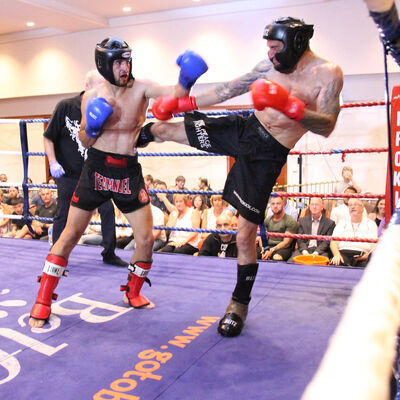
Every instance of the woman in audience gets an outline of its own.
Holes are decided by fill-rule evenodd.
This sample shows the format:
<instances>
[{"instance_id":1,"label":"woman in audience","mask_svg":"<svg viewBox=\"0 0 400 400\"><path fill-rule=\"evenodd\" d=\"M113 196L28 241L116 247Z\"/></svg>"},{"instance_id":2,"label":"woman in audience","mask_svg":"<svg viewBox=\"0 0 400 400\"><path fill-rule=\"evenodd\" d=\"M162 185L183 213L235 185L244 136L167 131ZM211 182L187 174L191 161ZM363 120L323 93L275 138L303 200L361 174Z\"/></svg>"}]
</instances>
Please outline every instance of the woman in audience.
<instances>
[{"instance_id":1,"label":"woman in audience","mask_svg":"<svg viewBox=\"0 0 400 400\"><path fill-rule=\"evenodd\" d=\"M385 199L379 199L376 203L374 208L372 212L367 216L374 221L377 225L379 227L383 218L385 217Z\"/></svg>"},{"instance_id":2,"label":"woman in audience","mask_svg":"<svg viewBox=\"0 0 400 400\"><path fill-rule=\"evenodd\" d=\"M198 211L200 214L202 219L205 210L208 209L206 202L206 200L204 196L200 194L198 194L194 196L192 200L192 207Z\"/></svg>"},{"instance_id":3,"label":"woman in audience","mask_svg":"<svg viewBox=\"0 0 400 400\"><path fill-rule=\"evenodd\" d=\"M10 206L4 203L3 202L3 192L0 188L0 235L1 237L6 236L10 232L10 228L9 219L1 217L4 215L11 215L12 211Z\"/></svg>"},{"instance_id":4,"label":"woman in audience","mask_svg":"<svg viewBox=\"0 0 400 400\"><path fill-rule=\"evenodd\" d=\"M191 207L187 207L188 201L188 196L184 194L178 193L173 196L174 204L177 210L172 212L170 214L167 226L181 228L192 228L196 229L200 228L200 223L201 219L199 211ZM176 231L174 229L170 234L168 242L163 248L158 251L163 252L168 252L184 254L193 254L198 251L199 235L197 232Z\"/></svg>"}]
</instances>

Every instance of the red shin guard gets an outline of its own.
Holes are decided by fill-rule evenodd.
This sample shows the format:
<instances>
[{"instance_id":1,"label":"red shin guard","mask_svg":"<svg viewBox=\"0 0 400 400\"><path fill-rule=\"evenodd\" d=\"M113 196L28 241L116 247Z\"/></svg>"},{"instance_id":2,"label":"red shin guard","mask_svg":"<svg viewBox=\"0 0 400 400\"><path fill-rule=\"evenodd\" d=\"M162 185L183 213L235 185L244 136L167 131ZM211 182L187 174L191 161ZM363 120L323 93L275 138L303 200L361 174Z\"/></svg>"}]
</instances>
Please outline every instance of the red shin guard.
<instances>
[{"instance_id":1,"label":"red shin guard","mask_svg":"<svg viewBox=\"0 0 400 400\"><path fill-rule=\"evenodd\" d=\"M37 298L30 315L33 318L41 320L46 320L49 318L51 311L51 306L52 300L56 300L58 296L54 292L61 276L66 274L65 268L67 265L67 260L64 258L53 254L49 254L46 259L46 260L42 276L38 277L40 284L39 292Z\"/></svg>"},{"instance_id":2,"label":"red shin guard","mask_svg":"<svg viewBox=\"0 0 400 400\"><path fill-rule=\"evenodd\" d=\"M145 280L151 287L151 284L147 276L151 268L152 262L136 262L132 265L131 263L128 267L130 272L128 276L128 281L126 285L121 285L120 290L125 291L130 305L135 308L141 308L146 306L150 304L150 301L144 296L139 294Z\"/></svg>"}]
</instances>

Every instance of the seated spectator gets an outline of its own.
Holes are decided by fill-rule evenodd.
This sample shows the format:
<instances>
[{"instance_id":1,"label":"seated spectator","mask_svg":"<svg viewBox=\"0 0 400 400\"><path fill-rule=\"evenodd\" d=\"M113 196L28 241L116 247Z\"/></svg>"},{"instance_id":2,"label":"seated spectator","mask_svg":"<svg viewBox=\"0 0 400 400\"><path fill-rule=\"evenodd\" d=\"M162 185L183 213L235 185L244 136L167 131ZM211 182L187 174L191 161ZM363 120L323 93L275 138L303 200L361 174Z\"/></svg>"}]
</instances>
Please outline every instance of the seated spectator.
<instances>
[{"instance_id":1,"label":"seated spectator","mask_svg":"<svg viewBox=\"0 0 400 400\"><path fill-rule=\"evenodd\" d=\"M333 191L334 193L338 193L340 194L345 193L346 188L351 187L352 187L357 191L354 193L361 193L361 188L358 184L354 179L353 174L353 169L349 166L344 166L342 169L342 176L343 180L335 184ZM333 208L344 203L344 199L339 199L337 200L333 200L332 207Z\"/></svg>"},{"instance_id":2,"label":"seated spectator","mask_svg":"<svg viewBox=\"0 0 400 400\"><path fill-rule=\"evenodd\" d=\"M185 186L186 180L184 176L177 176L175 179L175 187L174 185L173 189L178 190L188 190Z\"/></svg>"},{"instance_id":3,"label":"seated spectator","mask_svg":"<svg viewBox=\"0 0 400 400\"><path fill-rule=\"evenodd\" d=\"M3 194L5 197L8 193L8 186L2 185L1 183L6 183L8 180L7 175L5 173L1 173L0 175L0 187L3 191Z\"/></svg>"},{"instance_id":4,"label":"seated spectator","mask_svg":"<svg viewBox=\"0 0 400 400\"><path fill-rule=\"evenodd\" d=\"M362 201L356 198L351 198L348 204L350 214L350 218L345 218L339 221L333 232L333 236L339 237L360 238L365 238L376 239L378 236L378 228L375 222L363 215L364 207ZM375 243L341 241L339 242L332 240L330 246L333 256L331 260L331 264L336 265L341 265L361 267L365 267L370 257L371 252L375 249L376 245Z\"/></svg>"},{"instance_id":5,"label":"seated spectator","mask_svg":"<svg viewBox=\"0 0 400 400\"><path fill-rule=\"evenodd\" d=\"M114 204L115 212L115 219L116 225L128 225L126 226L116 226L116 247L123 249L133 240L133 231L126 218L124 214Z\"/></svg>"},{"instance_id":6,"label":"seated spectator","mask_svg":"<svg viewBox=\"0 0 400 400\"><path fill-rule=\"evenodd\" d=\"M178 194L174 194L174 204L177 210L172 212L171 213L168 221L167 226L181 228L192 228L196 229L200 228L200 213L193 208L187 206L188 196L184 194L176 193ZM199 235L197 232L189 232L173 230L170 234L167 244L163 248L158 251L163 252L170 252L184 254L193 254L198 251Z\"/></svg>"},{"instance_id":7,"label":"seated spectator","mask_svg":"<svg viewBox=\"0 0 400 400\"><path fill-rule=\"evenodd\" d=\"M209 256L228 257L232 257L236 258L237 256L236 235L228 234L219 234L216 233L208 235L203 244L199 253L199 256ZM231 218L229 215L223 214L218 216L216 220L216 229L223 230L232 230Z\"/></svg>"},{"instance_id":8,"label":"seated spectator","mask_svg":"<svg viewBox=\"0 0 400 400\"><path fill-rule=\"evenodd\" d=\"M43 202L43 206L38 206L35 212L35 216L43 218L54 218L57 208L57 204L53 200L53 192L48 188L42 188L40 195ZM52 222L43 222L36 220L32 220L32 228L35 233L33 234L28 228L25 224L20 231L15 235L15 238L27 238L27 235L31 235L33 239L48 240L48 228Z\"/></svg>"},{"instance_id":9,"label":"seated spectator","mask_svg":"<svg viewBox=\"0 0 400 400\"><path fill-rule=\"evenodd\" d=\"M291 200L290 200L286 197L281 197L283 198L284 210L285 214L290 215L293 219L298 220L299 213L299 211L296 207L296 203ZM267 217L269 217L273 215L270 205L269 205L267 209ZM277 191L281 191L286 192L286 191L285 187L282 191L279 187ZM270 202L273 197L274 196L270 196Z\"/></svg>"},{"instance_id":10,"label":"seated spectator","mask_svg":"<svg viewBox=\"0 0 400 400\"><path fill-rule=\"evenodd\" d=\"M299 220L299 227L298 234L332 236L335 225L334 221L328 218L324 215L323 200L317 196L310 199L310 203L306 215ZM331 257L329 247L331 243L327 240L305 239L297 239L297 245L298 249L294 251L289 261L292 262L294 257L298 255L321 255L329 258Z\"/></svg>"},{"instance_id":11,"label":"seated spectator","mask_svg":"<svg viewBox=\"0 0 400 400\"><path fill-rule=\"evenodd\" d=\"M349 218L349 211L348 204L350 199L348 198L344 198L342 204L332 209L330 216L330 218L334 221L337 226L339 222L339 221L345 218ZM350 186L345 189L344 193L347 194L356 194L357 192L356 188ZM363 207L363 212L365 217L367 217L367 213Z\"/></svg>"},{"instance_id":12,"label":"seated spectator","mask_svg":"<svg viewBox=\"0 0 400 400\"><path fill-rule=\"evenodd\" d=\"M267 232L284 233L289 233L296 234L298 231L298 223L294 218L284 212L284 199L279 196L271 197L270 204L273 215L266 218L264 222ZM269 249L263 249L262 260L268 260L270 259L274 260L285 261L289 259L293 250L293 244L294 242L292 238L286 238L268 237L268 243Z\"/></svg>"},{"instance_id":13,"label":"seated spectator","mask_svg":"<svg viewBox=\"0 0 400 400\"><path fill-rule=\"evenodd\" d=\"M34 196L30 204L30 211L33 212L34 212L35 209L44 204L43 201L41 194L44 189L48 189L46 188L39 188L38 194ZM54 196L52 196L52 202L56 204L56 200ZM47 182L46 182L41 183L46 186Z\"/></svg>"},{"instance_id":14,"label":"seated spectator","mask_svg":"<svg viewBox=\"0 0 400 400\"><path fill-rule=\"evenodd\" d=\"M216 229L216 221L217 217L223 214L227 214L231 217L233 216L231 211L229 211L229 205L224 199L223 201L222 195L212 195L210 199L211 207L206 210L203 214L202 223L202 229Z\"/></svg>"},{"instance_id":15,"label":"seated spectator","mask_svg":"<svg viewBox=\"0 0 400 400\"><path fill-rule=\"evenodd\" d=\"M7 218L4 218L3 215L11 215L12 209L11 211L11 207L3 202L3 192L0 188L0 237L4 237L8 235L10 231L10 225L9 221L11 221Z\"/></svg>"},{"instance_id":16,"label":"seated spectator","mask_svg":"<svg viewBox=\"0 0 400 400\"><path fill-rule=\"evenodd\" d=\"M96 245L100 246L102 244L103 240L101 229L101 219L100 214L97 208L96 208L92 215L90 222L99 224L88 224L86 229L79 242L79 244L90 245Z\"/></svg>"},{"instance_id":17,"label":"seated spectator","mask_svg":"<svg viewBox=\"0 0 400 400\"><path fill-rule=\"evenodd\" d=\"M201 217L202 219L203 217L203 215L208 208L206 202L206 200L204 196L200 194L197 194L193 196L192 201L192 207L198 211L200 213Z\"/></svg>"},{"instance_id":18,"label":"seated spectator","mask_svg":"<svg viewBox=\"0 0 400 400\"><path fill-rule=\"evenodd\" d=\"M170 199L167 195L166 193L156 193L155 197L151 202L153 205L161 209L167 217L168 217L171 212L176 210L176 207L172 204ZM161 181L157 181L159 182L155 185L155 189L162 190L167 190L167 186L165 182Z\"/></svg>"},{"instance_id":19,"label":"seated spectator","mask_svg":"<svg viewBox=\"0 0 400 400\"><path fill-rule=\"evenodd\" d=\"M380 226L381 222L385 216L385 199L379 199L376 203L372 211L368 216L371 219L376 223L378 227Z\"/></svg>"},{"instance_id":20,"label":"seated spectator","mask_svg":"<svg viewBox=\"0 0 400 400\"><path fill-rule=\"evenodd\" d=\"M199 182L198 187L199 190L207 191L211 191L212 190L210 186L207 178L199 178ZM212 207L211 206L210 196L207 196L206 194L205 199L206 197L206 202L208 207Z\"/></svg>"},{"instance_id":21,"label":"seated spectator","mask_svg":"<svg viewBox=\"0 0 400 400\"><path fill-rule=\"evenodd\" d=\"M14 200L20 196L18 187L14 186L10 186L8 192L8 196L4 199L4 203L8 205L12 205L13 198Z\"/></svg>"},{"instance_id":22,"label":"seated spectator","mask_svg":"<svg viewBox=\"0 0 400 400\"><path fill-rule=\"evenodd\" d=\"M153 229L153 236L154 240L153 251L157 251L166 245L166 234L165 230ZM154 206L150 203L153 219L153 226L161 226L165 225L165 216L163 212L159 208ZM133 239L123 248L126 250L133 250L135 247L135 240Z\"/></svg>"},{"instance_id":23,"label":"seated spectator","mask_svg":"<svg viewBox=\"0 0 400 400\"><path fill-rule=\"evenodd\" d=\"M19 216L23 216L24 206L24 199L21 197L12 200L12 208L13 210L12 215ZM9 236L15 237L23 229L25 225L25 221L21 219L12 219L11 222L11 235ZM32 238L31 234L27 234L25 238L31 239ZM33 215L29 213L30 217L31 216Z\"/></svg>"}]
</instances>

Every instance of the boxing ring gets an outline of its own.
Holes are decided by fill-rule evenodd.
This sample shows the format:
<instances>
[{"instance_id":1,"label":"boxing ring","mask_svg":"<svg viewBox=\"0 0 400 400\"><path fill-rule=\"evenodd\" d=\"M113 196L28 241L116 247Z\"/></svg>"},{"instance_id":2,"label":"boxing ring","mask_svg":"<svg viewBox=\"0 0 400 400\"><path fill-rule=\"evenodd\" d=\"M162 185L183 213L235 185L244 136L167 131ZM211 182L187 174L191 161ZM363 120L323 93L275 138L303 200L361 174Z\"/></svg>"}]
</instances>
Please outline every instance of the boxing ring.
<instances>
[{"instance_id":1,"label":"boxing ring","mask_svg":"<svg viewBox=\"0 0 400 400\"><path fill-rule=\"evenodd\" d=\"M142 292L157 305L153 310L136 310L125 307L118 286L126 280L127 270L103 264L97 247L78 245L72 253L69 262L70 275L63 279L57 290L60 299L52 306L54 317L46 330L32 329L27 325L28 315L39 286L32 277L41 272L49 247L46 242L2 238L0 242L1 252L0 285L0 394L3 399L35 400L52 399L66 400L73 399L223 399L227 397L241 399L298 399L315 371L342 313L349 295L363 273L360 269L336 268L261 261L244 330L238 338L224 338L217 334L216 328L235 283L236 260L155 253L151 275L152 287L145 286ZM118 249L117 254L126 259L128 253Z\"/></svg>"},{"instance_id":2,"label":"boxing ring","mask_svg":"<svg viewBox=\"0 0 400 400\"><path fill-rule=\"evenodd\" d=\"M219 400L227 397L272 400L292 400L299 399L314 375L343 313L349 296L362 277L363 269L354 268L292 264L283 262L261 261L244 330L238 338L223 338L215 331L236 282L236 260L155 253L151 274L152 288L144 286L143 291L157 306L151 310L136 310L125 306L118 286L126 281L127 270L103 265L98 247L77 245L69 260L70 277L63 278L57 289L60 298L53 303L51 322L42 329L32 329L27 324L30 309L38 289L34 276L41 273L49 247L48 242L0 238L0 381L1 398L30 399L57 398L62 399L161 399L170 400L190 398ZM24 167L23 191L27 200L28 188L44 186L26 184L28 156L43 156L43 153L28 153L26 140L21 138ZM284 193L288 197L296 196L311 197L316 193ZM346 155L360 150L342 149L330 153ZM130 255L116 248L116 253L126 261ZM388 150L380 147L369 152L382 152ZM384 195L369 195L364 198L378 198ZM337 194L322 196L336 198Z\"/></svg>"}]
</instances>

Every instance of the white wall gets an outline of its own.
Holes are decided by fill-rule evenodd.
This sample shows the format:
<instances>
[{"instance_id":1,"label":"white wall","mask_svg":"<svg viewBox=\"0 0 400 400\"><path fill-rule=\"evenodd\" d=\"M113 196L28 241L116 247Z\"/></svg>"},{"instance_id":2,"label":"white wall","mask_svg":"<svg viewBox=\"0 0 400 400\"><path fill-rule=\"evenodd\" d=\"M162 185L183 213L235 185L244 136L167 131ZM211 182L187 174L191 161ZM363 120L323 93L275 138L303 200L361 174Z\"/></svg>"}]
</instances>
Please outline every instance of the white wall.
<instances>
[{"instance_id":1,"label":"white wall","mask_svg":"<svg viewBox=\"0 0 400 400\"><path fill-rule=\"evenodd\" d=\"M312 40L312 49L342 66L345 75L382 73L382 51L376 28L370 18L362 0L250 0L184 10L180 10L114 19L112 23L120 25L110 28L0 44L0 98L9 98L81 91L83 77L86 71L94 67L94 46L106 36L121 36L134 48L133 71L138 77L149 78L164 84L176 83L177 69L174 62L177 55L186 48L197 49L207 60L211 69L198 82L215 82L227 80L247 71L266 55L266 43L262 38L263 27L274 18L289 15L303 18L306 22L315 24L315 36ZM398 71L397 67L390 61L390 71ZM280 8L277 4L289 4Z\"/></svg>"},{"instance_id":2,"label":"white wall","mask_svg":"<svg viewBox=\"0 0 400 400\"><path fill-rule=\"evenodd\" d=\"M59 99L80 91L86 71L94 67L94 46L106 36L121 36L133 47L133 74L141 78L149 78L163 84L172 84L176 82L178 72L175 62L176 55L188 48L195 49L205 57L209 65L209 71L199 80L200 84L228 80L248 71L266 55L266 43L262 38L263 27L274 18L289 15L302 18L307 22L315 24L315 35L310 44L313 50L340 65L345 73L344 101L380 100L384 98L383 64L382 47L375 27L362 0L251 0L185 10L180 10L114 19L110 28L21 41L0 41L0 117L45 114L50 114ZM298 144L299 148L327 148L342 148L371 146L371 140L378 148L386 145L386 122L383 110L356 109L343 112L337 127L330 139L326 140L315 135L308 135ZM188 187L192 187L200 176L208 175L214 188L220 188L224 179L224 160L214 168L208 169L216 160L208 158L203 167L193 163L194 159L189 158L182 161L182 165L170 170L153 160L149 165L145 162L145 173L152 173L156 176L168 174L168 184L172 183L178 169L183 168L188 180ZM346 161L353 166L364 191L383 192L386 167L385 156L380 156L376 159L363 155L347 156ZM303 170L304 180L328 180L340 178L341 162L338 156L331 156L331 160L308 157ZM400 76L398 66L389 57L389 69L391 73L391 85L400 83ZM289 183L297 179L297 171L289 160ZM249 104L248 95L229 102L239 104ZM7 145L0 125L0 150L4 150ZM15 168L9 174L20 175ZM0 161L0 170L7 166ZM39 143L41 139L39 135L34 143ZM162 151L170 151L171 147L165 147ZM366 162L360 161L361 157L365 157ZM372 141L368 135L374 135Z\"/></svg>"}]
</instances>

